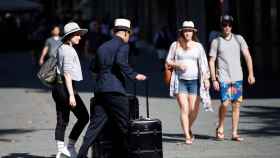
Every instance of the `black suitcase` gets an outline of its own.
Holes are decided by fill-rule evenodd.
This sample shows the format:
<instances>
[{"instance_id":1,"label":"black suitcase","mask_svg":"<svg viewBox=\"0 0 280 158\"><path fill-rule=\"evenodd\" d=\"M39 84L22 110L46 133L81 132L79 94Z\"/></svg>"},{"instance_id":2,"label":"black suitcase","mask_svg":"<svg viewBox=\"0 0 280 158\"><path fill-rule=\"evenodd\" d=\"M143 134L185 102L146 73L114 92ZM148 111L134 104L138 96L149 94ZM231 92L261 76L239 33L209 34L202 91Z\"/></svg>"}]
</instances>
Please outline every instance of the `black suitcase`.
<instances>
[{"instance_id":1,"label":"black suitcase","mask_svg":"<svg viewBox=\"0 0 280 158\"><path fill-rule=\"evenodd\" d=\"M148 79L146 82L146 102L147 118L140 118L135 120L131 120L129 126L128 139L129 137L129 158L161 158L163 157L162 144L162 130L161 121L158 119L153 119L149 117L149 112L148 91Z\"/></svg>"}]
</instances>

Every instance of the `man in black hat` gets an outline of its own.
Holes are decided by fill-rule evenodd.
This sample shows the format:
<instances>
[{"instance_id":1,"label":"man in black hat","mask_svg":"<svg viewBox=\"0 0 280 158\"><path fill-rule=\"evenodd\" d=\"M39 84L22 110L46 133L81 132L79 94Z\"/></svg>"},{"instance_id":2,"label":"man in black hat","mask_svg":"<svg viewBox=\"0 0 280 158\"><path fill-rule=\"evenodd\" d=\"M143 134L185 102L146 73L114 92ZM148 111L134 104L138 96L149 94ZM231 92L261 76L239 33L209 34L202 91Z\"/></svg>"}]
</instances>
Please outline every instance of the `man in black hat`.
<instances>
[{"instance_id":1,"label":"man in black hat","mask_svg":"<svg viewBox=\"0 0 280 158\"><path fill-rule=\"evenodd\" d=\"M252 59L249 51L247 43L241 35L236 35L232 33L233 17L229 15L226 15L221 17L221 24L222 34L216 38L212 41L209 55L210 57L209 64L211 73L211 77L214 89L220 92L221 105L219 109L219 123L216 129L216 136L217 140L224 140L224 123L228 105L232 104L232 140L237 141L242 141L243 139L238 133L238 126L239 120L240 106L243 100L243 75L240 58L241 52L246 62L248 71L248 77L247 82L251 85L255 83L255 79L253 69ZM216 58L217 60L217 64L215 64Z\"/></svg>"},{"instance_id":2,"label":"man in black hat","mask_svg":"<svg viewBox=\"0 0 280 158\"><path fill-rule=\"evenodd\" d=\"M96 100L95 104L91 109L90 123L86 132L83 143L78 154L77 158L85 158L87 155L89 147L93 144L102 129L107 122L109 120L116 124L120 133L119 138L122 138L123 142L119 142L122 147L120 153L122 158L127 156L127 135L128 125L129 105L124 86L125 82L125 76L133 80L145 80L147 76L140 74L136 73L128 64L128 55L129 49L128 44L129 37L131 33L130 21L126 19L116 19L113 30L112 30L115 36L111 40L106 42L99 47L97 51L96 57L93 68L93 71L97 74L95 90L94 91ZM115 132L112 128L112 132Z\"/></svg>"}]
</instances>

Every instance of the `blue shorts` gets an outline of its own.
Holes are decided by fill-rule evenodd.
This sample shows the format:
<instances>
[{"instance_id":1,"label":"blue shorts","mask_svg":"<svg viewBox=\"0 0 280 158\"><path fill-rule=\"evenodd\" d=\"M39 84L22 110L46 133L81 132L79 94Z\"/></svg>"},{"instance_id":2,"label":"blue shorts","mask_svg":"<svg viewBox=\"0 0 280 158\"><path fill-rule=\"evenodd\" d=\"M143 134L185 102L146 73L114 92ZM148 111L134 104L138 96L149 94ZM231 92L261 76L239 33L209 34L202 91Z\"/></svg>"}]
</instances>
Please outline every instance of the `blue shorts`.
<instances>
[{"instance_id":1,"label":"blue shorts","mask_svg":"<svg viewBox=\"0 0 280 158\"><path fill-rule=\"evenodd\" d=\"M187 80L179 79L179 93L185 93L187 94L199 96L200 88L199 81L198 79L194 80Z\"/></svg>"},{"instance_id":2,"label":"blue shorts","mask_svg":"<svg viewBox=\"0 0 280 158\"><path fill-rule=\"evenodd\" d=\"M243 86L241 85L243 85L243 81L241 80L242 81L238 81L230 83L221 82L220 85L220 91L221 101L224 102L228 100L234 102L239 101L237 102L242 102L243 98L242 93Z\"/></svg>"}]
</instances>

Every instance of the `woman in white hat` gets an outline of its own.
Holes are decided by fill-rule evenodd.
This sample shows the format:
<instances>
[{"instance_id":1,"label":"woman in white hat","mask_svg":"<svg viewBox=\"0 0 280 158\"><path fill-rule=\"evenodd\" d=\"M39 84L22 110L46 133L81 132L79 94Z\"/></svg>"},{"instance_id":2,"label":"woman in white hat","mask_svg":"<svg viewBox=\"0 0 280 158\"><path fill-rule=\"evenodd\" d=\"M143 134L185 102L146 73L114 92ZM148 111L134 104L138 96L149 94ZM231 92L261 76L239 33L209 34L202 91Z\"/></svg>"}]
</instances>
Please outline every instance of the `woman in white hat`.
<instances>
[{"instance_id":1,"label":"woman in white hat","mask_svg":"<svg viewBox=\"0 0 280 158\"><path fill-rule=\"evenodd\" d=\"M52 91L52 95L56 105L57 122L55 132L55 139L57 143L58 152L56 156L58 158L62 154L63 154L69 157L76 157L77 154L74 146L78 138L89 120L89 115L84 103L83 102L76 89L75 83L79 81L83 80L82 72L80 63L78 55L73 46L79 44L82 35L84 35L87 31L87 29L81 29L76 22L68 22L64 27L64 35L61 39L63 43L58 49L58 66L57 71L58 75L57 82ZM64 146L64 141L65 131L69 121L70 110L76 115L77 121L74 126L69 136L68 146Z\"/></svg>"},{"instance_id":2,"label":"woman in white hat","mask_svg":"<svg viewBox=\"0 0 280 158\"><path fill-rule=\"evenodd\" d=\"M202 89L209 89L209 73L207 60L203 46L198 42L196 34L198 30L194 27L194 23L191 21L184 21L181 28L179 30L179 36L177 40L171 44L169 52L166 60L166 64L173 69L170 85L170 96L176 96L180 109L180 115L181 123L185 137L185 141L188 145L192 144L194 138L192 134L191 128L197 116L199 111L200 97L201 93L200 88L202 85Z\"/></svg>"}]
</instances>

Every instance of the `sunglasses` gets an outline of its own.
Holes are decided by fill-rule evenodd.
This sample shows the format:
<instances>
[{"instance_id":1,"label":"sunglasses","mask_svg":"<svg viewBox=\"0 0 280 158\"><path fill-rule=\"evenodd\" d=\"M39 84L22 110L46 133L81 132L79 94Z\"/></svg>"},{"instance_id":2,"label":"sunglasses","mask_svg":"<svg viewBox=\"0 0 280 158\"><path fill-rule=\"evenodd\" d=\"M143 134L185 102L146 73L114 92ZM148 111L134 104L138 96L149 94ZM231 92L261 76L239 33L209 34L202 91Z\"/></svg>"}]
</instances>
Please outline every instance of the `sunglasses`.
<instances>
[{"instance_id":1,"label":"sunglasses","mask_svg":"<svg viewBox=\"0 0 280 158\"><path fill-rule=\"evenodd\" d=\"M223 22L222 27L228 27L226 26L231 27L232 27L232 24L230 23L224 23Z\"/></svg>"}]
</instances>

